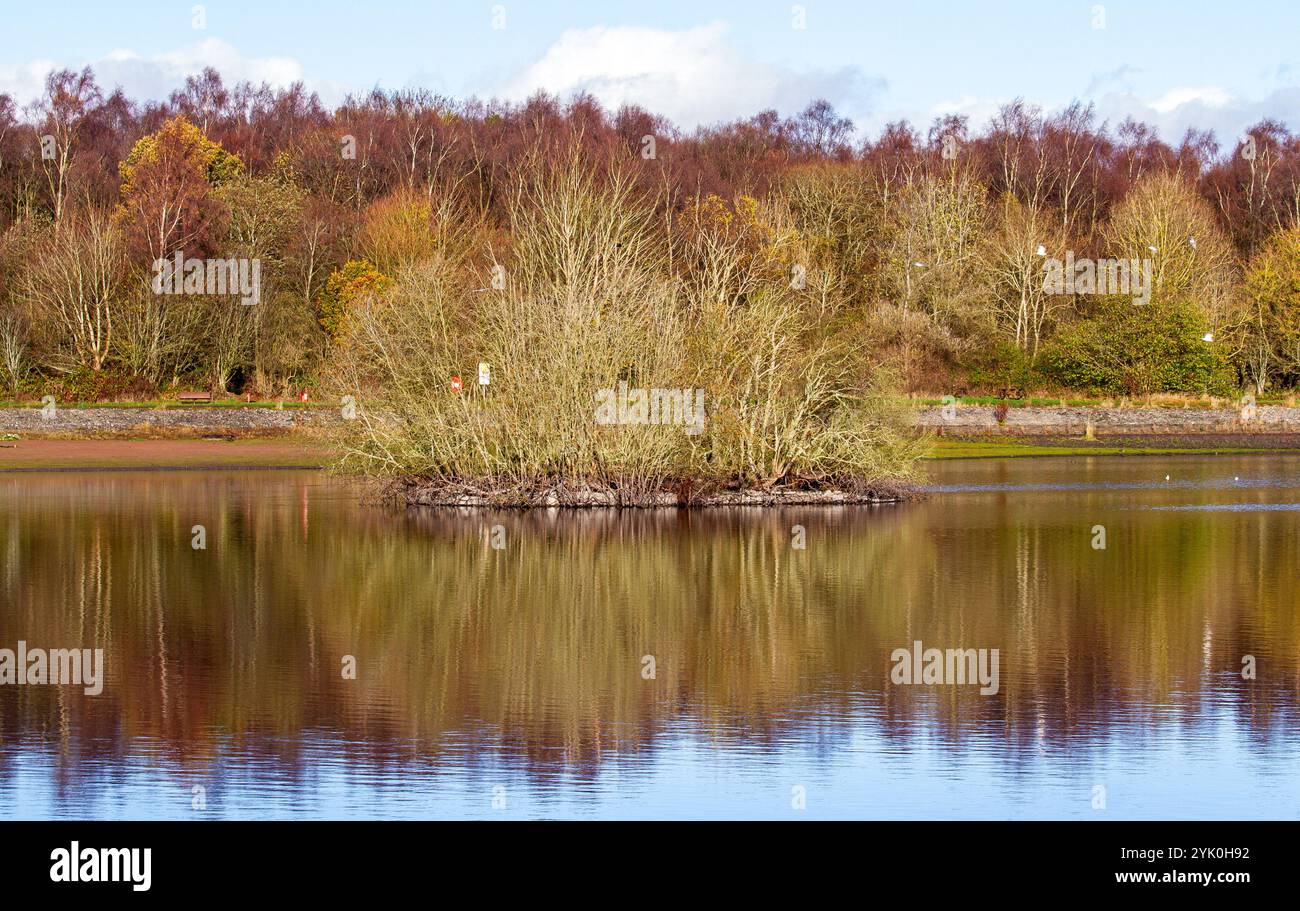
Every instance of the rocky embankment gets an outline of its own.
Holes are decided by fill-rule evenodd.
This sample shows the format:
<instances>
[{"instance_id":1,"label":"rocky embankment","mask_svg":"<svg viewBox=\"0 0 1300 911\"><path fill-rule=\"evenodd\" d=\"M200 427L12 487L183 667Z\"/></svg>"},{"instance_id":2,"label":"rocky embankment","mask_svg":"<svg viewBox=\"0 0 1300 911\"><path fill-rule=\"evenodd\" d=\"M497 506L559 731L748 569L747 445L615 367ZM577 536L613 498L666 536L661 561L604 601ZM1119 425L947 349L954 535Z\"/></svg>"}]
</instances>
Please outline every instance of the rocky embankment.
<instances>
[{"instance_id":1,"label":"rocky embankment","mask_svg":"<svg viewBox=\"0 0 1300 911\"><path fill-rule=\"evenodd\" d=\"M1251 412L1236 408L1150 407L1109 408L1099 407L1009 407L1000 420L995 406L930 406L917 410L916 426L939 434L963 437L1017 437L1130 436L1242 436L1300 434L1300 407L1262 405ZM216 408L196 406L160 408L57 408L52 415L39 408L0 408L0 433L59 438L174 437L182 438L208 435L271 436L336 427L344 422L338 408Z\"/></svg>"},{"instance_id":2,"label":"rocky embankment","mask_svg":"<svg viewBox=\"0 0 1300 911\"><path fill-rule=\"evenodd\" d=\"M26 437L100 439L130 437L177 437L228 436L251 437L275 436L307 430L328 428L342 422L339 410L329 408L212 408L183 406L164 408L97 407L93 408L57 408L51 413L39 408L0 408L0 433L11 433Z\"/></svg>"},{"instance_id":3,"label":"rocky embankment","mask_svg":"<svg viewBox=\"0 0 1300 911\"><path fill-rule=\"evenodd\" d=\"M1300 433L1300 407L1263 405L1251 411L1237 408L1149 407L1110 408L1098 407L1009 407L1000 421L996 406L934 406L920 409L915 420L918 426L941 435L968 437L1008 436L1028 437L1098 436L1250 436Z\"/></svg>"}]
</instances>

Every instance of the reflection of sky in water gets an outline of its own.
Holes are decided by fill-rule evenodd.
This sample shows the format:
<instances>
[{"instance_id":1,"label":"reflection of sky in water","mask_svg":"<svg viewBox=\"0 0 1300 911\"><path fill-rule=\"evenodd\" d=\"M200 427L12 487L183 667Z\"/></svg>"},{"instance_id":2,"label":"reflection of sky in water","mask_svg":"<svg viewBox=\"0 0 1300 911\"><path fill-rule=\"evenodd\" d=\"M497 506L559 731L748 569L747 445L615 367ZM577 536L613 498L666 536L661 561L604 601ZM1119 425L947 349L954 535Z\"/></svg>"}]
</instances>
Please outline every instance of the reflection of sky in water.
<instances>
[{"instance_id":1,"label":"reflection of sky in water","mask_svg":"<svg viewBox=\"0 0 1300 911\"><path fill-rule=\"evenodd\" d=\"M987 819L1300 818L1300 751L1296 742L1265 742L1238 727L1228 705L1208 706L1191 725L1171 717L1146 731L1120 720L1104 739L1082 748L1037 742L1010 763L998 731L965 731L960 744L924 723L885 737L863 704L863 711L825 715L765 743L746 743L741 732L723 745L683 717L664 727L652 750L610 756L594 769L579 771L558 767L527 771L511 752L480 751L475 736L434 762L417 760L393 743L393 761L379 766L348 756L356 745L316 732L298 743L293 773L272 758L224 748L210 771L181 770L140 743L124 762L90 762L74 790L59 793L49 771L56 758L43 749L17 751L0 787L6 818L270 819L292 817L331 819L721 818L764 819ZM206 810L192 810L193 785L205 787ZM807 809L792 809L792 787L806 788ZM1106 810L1091 808L1095 784L1105 785ZM504 787L506 808L493 808L494 789Z\"/></svg>"},{"instance_id":2,"label":"reflection of sky in water","mask_svg":"<svg viewBox=\"0 0 1300 911\"><path fill-rule=\"evenodd\" d=\"M1300 510L1300 503L1221 503L1217 504L1196 504L1161 506L1151 508L1158 511L1231 511L1235 512L1248 511L1287 511Z\"/></svg>"},{"instance_id":3,"label":"reflection of sky in water","mask_svg":"<svg viewBox=\"0 0 1300 911\"><path fill-rule=\"evenodd\" d=\"M1034 492L1109 491L1224 490L1231 489L1257 489L1261 490L1294 489L1300 486L1295 476L1252 478L1228 477L1215 478L1125 481L1014 483L926 485L923 489L928 493Z\"/></svg>"}]
</instances>

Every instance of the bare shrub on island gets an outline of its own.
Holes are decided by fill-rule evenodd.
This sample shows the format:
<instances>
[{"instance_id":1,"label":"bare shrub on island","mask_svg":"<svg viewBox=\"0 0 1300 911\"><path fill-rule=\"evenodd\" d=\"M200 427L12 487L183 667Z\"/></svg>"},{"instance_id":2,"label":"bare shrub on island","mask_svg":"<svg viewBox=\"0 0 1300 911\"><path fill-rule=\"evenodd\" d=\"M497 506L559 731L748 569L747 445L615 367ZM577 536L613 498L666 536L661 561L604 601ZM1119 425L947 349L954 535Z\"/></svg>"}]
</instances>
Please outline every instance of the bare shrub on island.
<instances>
[{"instance_id":1,"label":"bare shrub on island","mask_svg":"<svg viewBox=\"0 0 1300 911\"><path fill-rule=\"evenodd\" d=\"M676 210L642 190L616 163L595 170L577 156L550 157L539 145L508 191L509 245L497 245L478 213L432 212L431 218L457 219L464 227L426 260L397 273L388 292L367 297L351 316L355 331L335 350L341 384L372 390L350 439L344 465L413 483L425 502L454 502L462 495L504 504L635 505L702 502L733 491L770 497L783 490L840 490L864 496L909 476L920 447L901 404L882 393L867 359L825 315L825 285L817 297L791 287L787 261L801 248L795 229L780 230L781 212L754 201L698 201ZM701 427L675 422L597 420L603 392L616 388L698 391L706 403ZM490 384L472 382L475 363L491 364ZM461 389L450 380L470 376Z\"/></svg>"}]
</instances>

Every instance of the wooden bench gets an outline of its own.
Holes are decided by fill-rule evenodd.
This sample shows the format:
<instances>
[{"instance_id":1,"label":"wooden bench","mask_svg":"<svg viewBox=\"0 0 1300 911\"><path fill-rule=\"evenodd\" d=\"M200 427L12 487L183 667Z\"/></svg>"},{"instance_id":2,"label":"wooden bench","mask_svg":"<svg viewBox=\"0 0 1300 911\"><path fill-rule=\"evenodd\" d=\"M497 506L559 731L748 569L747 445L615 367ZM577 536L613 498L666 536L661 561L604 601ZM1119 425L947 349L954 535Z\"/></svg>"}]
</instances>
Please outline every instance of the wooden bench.
<instances>
[{"instance_id":1,"label":"wooden bench","mask_svg":"<svg viewBox=\"0 0 1300 911\"><path fill-rule=\"evenodd\" d=\"M182 403L212 402L212 395L208 392L187 391L178 393L178 400Z\"/></svg>"}]
</instances>

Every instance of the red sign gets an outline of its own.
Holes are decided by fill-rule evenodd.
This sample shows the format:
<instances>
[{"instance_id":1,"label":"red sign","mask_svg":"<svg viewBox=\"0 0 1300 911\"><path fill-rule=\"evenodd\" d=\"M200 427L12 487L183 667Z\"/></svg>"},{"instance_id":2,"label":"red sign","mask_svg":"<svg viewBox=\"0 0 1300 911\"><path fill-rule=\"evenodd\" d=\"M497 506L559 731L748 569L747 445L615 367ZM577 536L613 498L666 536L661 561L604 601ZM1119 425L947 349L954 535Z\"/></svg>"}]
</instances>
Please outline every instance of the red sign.
<instances>
[{"instance_id":1,"label":"red sign","mask_svg":"<svg viewBox=\"0 0 1300 911\"><path fill-rule=\"evenodd\" d=\"M307 392L303 391L301 394L301 402L306 403L309 397Z\"/></svg>"},{"instance_id":2,"label":"red sign","mask_svg":"<svg viewBox=\"0 0 1300 911\"><path fill-rule=\"evenodd\" d=\"M460 375L454 375L451 379L451 386L453 391L458 393L462 390L463 384L462 379Z\"/></svg>"}]
</instances>

